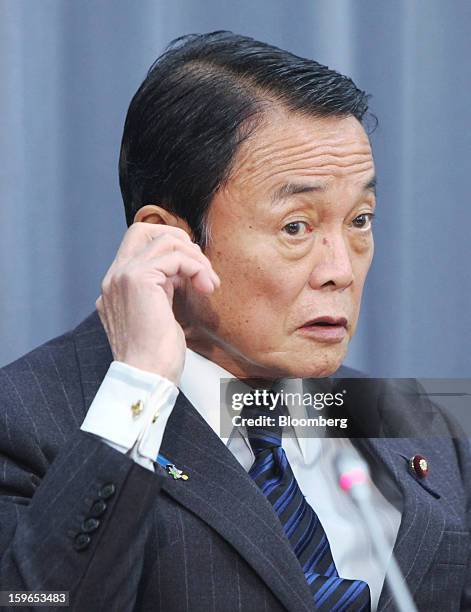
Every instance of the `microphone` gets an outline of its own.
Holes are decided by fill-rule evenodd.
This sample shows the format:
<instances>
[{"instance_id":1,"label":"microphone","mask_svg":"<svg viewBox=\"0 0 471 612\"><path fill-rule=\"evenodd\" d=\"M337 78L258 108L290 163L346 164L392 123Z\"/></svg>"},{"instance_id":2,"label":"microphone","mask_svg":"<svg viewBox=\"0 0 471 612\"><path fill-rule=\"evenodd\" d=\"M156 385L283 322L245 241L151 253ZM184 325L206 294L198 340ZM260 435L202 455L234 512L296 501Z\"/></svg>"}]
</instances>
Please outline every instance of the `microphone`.
<instances>
[{"instance_id":1,"label":"microphone","mask_svg":"<svg viewBox=\"0 0 471 612\"><path fill-rule=\"evenodd\" d=\"M348 450L344 450L339 452L335 460L335 464L339 480L339 485L351 498L359 510L362 518L370 533L374 551L387 569L386 578L392 597L399 612L418 612L402 573L393 554L389 557L387 552L388 546L384 536L382 528L371 505L370 471L365 460Z\"/></svg>"}]
</instances>

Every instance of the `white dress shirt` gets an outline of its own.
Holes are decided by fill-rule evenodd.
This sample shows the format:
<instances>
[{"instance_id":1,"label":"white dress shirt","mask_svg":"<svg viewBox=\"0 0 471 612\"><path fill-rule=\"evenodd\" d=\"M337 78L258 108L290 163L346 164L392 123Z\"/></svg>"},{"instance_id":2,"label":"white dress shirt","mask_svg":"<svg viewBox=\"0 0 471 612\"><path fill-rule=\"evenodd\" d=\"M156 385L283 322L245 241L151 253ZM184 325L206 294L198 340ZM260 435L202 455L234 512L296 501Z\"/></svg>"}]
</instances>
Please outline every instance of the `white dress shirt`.
<instances>
[{"instance_id":1,"label":"white dress shirt","mask_svg":"<svg viewBox=\"0 0 471 612\"><path fill-rule=\"evenodd\" d=\"M376 610L387 567L374 555L368 532L352 501L338 486L334 460L341 447L357 452L348 438L301 437L299 429L294 428L289 435L283 435L282 445L297 481L308 502L318 515L327 535L339 575L345 578L364 580L370 585L372 610ZM134 460L151 471L158 454L167 421L171 413L178 394L178 388L168 380L158 375L142 371L119 362L113 361L80 429L101 437L104 441L123 453L129 453ZM234 378L231 374L216 364L187 348L184 369L181 380L180 389L246 470L253 464L254 456L244 428L234 428L228 439L220 436L220 378ZM401 519L401 507L400 494L385 471L379 472L381 481L394 496L388 501L376 485L372 484L372 502L375 512L381 523L391 553L396 539ZM283 391L302 391L302 380L289 379L283 382ZM304 409L288 405L291 416L301 416L292 412Z\"/></svg>"}]
</instances>

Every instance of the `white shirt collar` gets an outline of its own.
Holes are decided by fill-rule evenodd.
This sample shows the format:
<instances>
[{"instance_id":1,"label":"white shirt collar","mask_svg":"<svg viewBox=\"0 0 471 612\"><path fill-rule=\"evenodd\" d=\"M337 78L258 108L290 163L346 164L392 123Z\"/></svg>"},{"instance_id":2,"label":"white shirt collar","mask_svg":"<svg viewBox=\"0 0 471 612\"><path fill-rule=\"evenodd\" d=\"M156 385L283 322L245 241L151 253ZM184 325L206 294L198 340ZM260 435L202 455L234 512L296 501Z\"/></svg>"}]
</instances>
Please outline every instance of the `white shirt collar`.
<instances>
[{"instance_id":1,"label":"white shirt collar","mask_svg":"<svg viewBox=\"0 0 471 612\"><path fill-rule=\"evenodd\" d=\"M187 348L184 368L179 387L184 394L219 437L227 443L227 438L221 437L220 424L220 379L234 378L234 375L195 351ZM282 383L283 392L302 392L302 379L284 379ZM304 460L307 460L307 438L299 434L303 428L294 426L294 433ZM304 406L296 406L295 417L306 417L306 410ZM248 444L245 428L240 427L238 430ZM294 416L293 407L288 405L289 412ZM236 433L232 431L231 437Z\"/></svg>"}]
</instances>

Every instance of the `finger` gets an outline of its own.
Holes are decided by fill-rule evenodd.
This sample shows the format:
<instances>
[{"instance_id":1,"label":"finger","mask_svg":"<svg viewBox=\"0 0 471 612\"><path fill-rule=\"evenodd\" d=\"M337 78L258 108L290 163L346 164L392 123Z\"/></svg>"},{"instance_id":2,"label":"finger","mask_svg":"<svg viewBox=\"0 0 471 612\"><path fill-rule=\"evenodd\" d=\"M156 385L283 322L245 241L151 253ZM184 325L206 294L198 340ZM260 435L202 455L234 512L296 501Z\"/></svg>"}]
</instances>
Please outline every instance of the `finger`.
<instances>
[{"instance_id":1,"label":"finger","mask_svg":"<svg viewBox=\"0 0 471 612\"><path fill-rule=\"evenodd\" d=\"M137 253L143 250L148 243L165 233L170 234L183 242L191 243L191 239L187 232L180 228L162 224L156 224L140 222L136 222L126 232L116 255L116 260L125 260L130 258Z\"/></svg>"},{"instance_id":2,"label":"finger","mask_svg":"<svg viewBox=\"0 0 471 612\"><path fill-rule=\"evenodd\" d=\"M205 293L214 291L217 285L213 279L209 269L200 262L191 257L177 251L175 251L161 256L157 258L148 260L145 265L133 262L123 271L125 275L136 278L141 275L149 274L156 278L157 284L163 284L167 279L175 284L184 279L190 279L194 288Z\"/></svg>"},{"instance_id":3,"label":"finger","mask_svg":"<svg viewBox=\"0 0 471 612\"><path fill-rule=\"evenodd\" d=\"M199 246L192 242L186 243L171 235L166 233L159 236L146 246L145 249L133 258L133 262L138 263L142 263L165 255L172 252L180 252L198 261L207 268L212 279L216 286L220 286L220 279L213 269L210 261L207 256L203 254Z\"/></svg>"}]
</instances>

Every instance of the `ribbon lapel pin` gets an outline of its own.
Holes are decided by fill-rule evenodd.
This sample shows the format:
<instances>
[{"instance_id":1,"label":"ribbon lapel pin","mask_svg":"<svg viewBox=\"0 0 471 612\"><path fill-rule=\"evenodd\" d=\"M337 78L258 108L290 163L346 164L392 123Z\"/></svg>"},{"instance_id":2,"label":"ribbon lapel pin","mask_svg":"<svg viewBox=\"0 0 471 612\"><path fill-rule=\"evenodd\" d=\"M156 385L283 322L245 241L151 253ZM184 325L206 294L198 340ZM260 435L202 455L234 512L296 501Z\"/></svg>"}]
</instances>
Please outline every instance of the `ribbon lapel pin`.
<instances>
[{"instance_id":1,"label":"ribbon lapel pin","mask_svg":"<svg viewBox=\"0 0 471 612\"><path fill-rule=\"evenodd\" d=\"M160 453L157 457L157 461L167 472L173 479L178 480L180 479L185 481L189 479L189 475L185 474L166 458L162 455Z\"/></svg>"}]
</instances>

